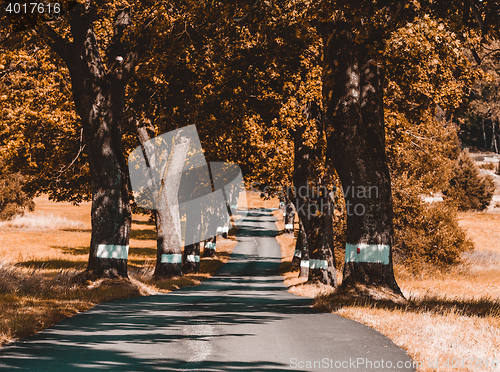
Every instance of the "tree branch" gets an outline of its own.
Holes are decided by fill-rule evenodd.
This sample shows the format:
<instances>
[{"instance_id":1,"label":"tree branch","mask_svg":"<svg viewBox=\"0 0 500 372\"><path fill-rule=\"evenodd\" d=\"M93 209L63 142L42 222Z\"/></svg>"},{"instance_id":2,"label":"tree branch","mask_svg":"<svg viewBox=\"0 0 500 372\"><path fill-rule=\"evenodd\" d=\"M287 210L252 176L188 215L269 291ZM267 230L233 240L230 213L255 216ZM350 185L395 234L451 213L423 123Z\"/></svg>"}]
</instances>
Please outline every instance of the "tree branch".
<instances>
[{"instance_id":1,"label":"tree branch","mask_svg":"<svg viewBox=\"0 0 500 372\"><path fill-rule=\"evenodd\" d=\"M55 53L61 57L69 68L71 63L71 43L67 41L54 31L49 25L44 23L40 28L35 30L40 37Z\"/></svg>"},{"instance_id":2,"label":"tree branch","mask_svg":"<svg viewBox=\"0 0 500 372\"><path fill-rule=\"evenodd\" d=\"M256 0L255 2L249 11L243 16L239 18L233 18L233 21L237 23L242 23L246 21L257 6L259 4L260 0Z\"/></svg>"},{"instance_id":3,"label":"tree branch","mask_svg":"<svg viewBox=\"0 0 500 372\"><path fill-rule=\"evenodd\" d=\"M468 1L469 5L473 13L475 19L478 24L479 27L482 34L485 35L487 32L487 28L477 6L473 0Z\"/></svg>"}]
</instances>

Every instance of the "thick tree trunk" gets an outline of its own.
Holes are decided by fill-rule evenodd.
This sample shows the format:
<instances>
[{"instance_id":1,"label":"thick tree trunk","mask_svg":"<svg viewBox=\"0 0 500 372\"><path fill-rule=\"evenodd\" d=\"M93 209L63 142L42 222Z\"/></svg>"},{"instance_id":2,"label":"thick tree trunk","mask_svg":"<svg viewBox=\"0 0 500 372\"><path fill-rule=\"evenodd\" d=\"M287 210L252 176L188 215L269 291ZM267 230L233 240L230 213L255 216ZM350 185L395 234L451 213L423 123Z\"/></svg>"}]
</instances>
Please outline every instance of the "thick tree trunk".
<instances>
[{"instance_id":1,"label":"thick tree trunk","mask_svg":"<svg viewBox=\"0 0 500 372\"><path fill-rule=\"evenodd\" d=\"M183 168L189 148L190 142L189 138L183 137L179 137L174 145L169 155L168 166L165 174L161 180L162 187L161 187L157 209L157 260L154 277L167 277L182 276L182 241L180 217L178 201L178 191L181 180Z\"/></svg>"},{"instance_id":2,"label":"thick tree trunk","mask_svg":"<svg viewBox=\"0 0 500 372\"><path fill-rule=\"evenodd\" d=\"M202 206L190 205L190 208L186 212L185 246L184 247L182 272L186 273L191 272L199 272L200 266L200 244L202 232Z\"/></svg>"},{"instance_id":3,"label":"thick tree trunk","mask_svg":"<svg viewBox=\"0 0 500 372\"><path fill-rule=\"evenodd\" d=\"M127 263L131 222L131 212L129 203L128 180L128 169L122 152L121 137L121 126L123 107L123 87L119 86L102 87L103 91L107 90L108 94L98 94L99 99L105 101L100 105L104 112L102 116L93 110L90 123L82 119L87 146L90 168L92 191L92 203L91 216L92 230L89 259L87 270L95 277L110 276L118 276L127 277Z\"/></svg>"},{"instance_id":4,"label":"thick tree trunk","mask_svg":"<svg viewBox=\"0 0 500 372\"><path fill-rule=\"evenodd\" d=\"M204 243L204 248L203 257L215 257L216 255L216 247L217 237L215 236L211 238L206 240Z\"/></svg>"},{"instance_id":5,"label":"thick tree trunk","mask_svg":"<svg viewBox=\"0 0 500 372\"><path fill-rule=\"evenodd\" d=\"M198 272L200 264L200 243L195 239L201 235L201 210L191 210L197 206L191 205L186 214L186 238L189 242L185 244L184 252L181 258L181 248L180 219L174 219L179 215L178 206L174 208L173 215L169 217L169 206L165 205L163 208L159 208L156 212L157 244L157 263L154 275L164 277L181 276L183 272ZM184 164L187 152L189 148L189 142L174 146L170 156L168 173L165 178L166 182L162 183L164 191L168 191L171 195L171 203L177 204L177 195L182 176L180 172ZM157 173L160 172L153 143L149 142L151 138L147 130L154 132L154 128L148 123L141 121L138 125L138 136L147 166Z\"/></svg>"},{"instance_id":6,"label":"thick tree trunk","mask_svg":"<svg viewBox=\"0 0 500 372\"><path fill-rule=\"evenodd\" d=\"M322 209L319 215L315 216L311 216L310 227L309 243L311 247L309 250L309 281L318 281L336 287L337 285L337 278L335 262L333 254L334 249L333 232L333 216L334 206L327 194L315 201L316 206Z\"/></svg>"},{"instance_id":7,"label":"thick tree trunk","mask_svg":"<svg viewBox=\"0 0 500 372\"><path fill-rule=\"evenodd\" d=\"M81 117L90 167L92 195L92 206L91 213L92 233L87 271L94 277L109 276L118 276L127 277L127 263L131 222L128 186L128 171L121 144L125 91L125 86L139 59L139 55L147 49L147 42L139 43L139 49L122 44L124 31L131 23L130 8L123 8L117 11L114 26L114 34L106 54L108 66L104 66L103 57L94 33L93 24L96 18L95 4L76 4L69 12L71 34L61 38L48 24L37 25L36 30L40 36L64 61L71 75L73 97L77 113Z\"/></svg>"},{"instance_id":8,"label":"thick tree trunk","mask_svg":"<svg viewBox=\"0 0 500 372\"><path fill-rule=\"evenodd\" d=\"M193 272L195 273L199 272L200 268L200 242L184 246L183 261L184 263L182 269L183 273L189 273Z\"/></svg>"},{"instance_id":9,"label":"thick tree trunk","mask_svg":"<svg viewBox=\"0 0 500 372\"><path fill-rule=\"evenodd\" d=\"M352 33L352 26L338 21L323 36L324 49L323 70L323 96L326 113L326 124L328 147L328 154L339 176L343 186L347 212L347 236L346 253L342 289L353 289L365 295L374 297L381 296L401 300L402 294L394 278L392 259L393 229L393 215L390 176L385 153L385 142L383 104L383 69L380 63L368 53L369 45L357 45Z\"/></svg>"},{"instance_id":10,"label":"thick tree trunk","mask_svg":"<svg viewBox=\"0 0 500 372\"><path fill-rule=\"evenodd\" d=\"M74 40L69 51L64 55L71 75L74 99L77 110L81 117L90 166L92 193L92 205L91 214L92 232L88 265L87 269L94 277L109 276L118 276L127 277L127 263L131 222L131 212L129 203L128 180L128 171L121 144L125 90L125 75L108 72L104 67L91 23L72 18L72 33Z\"/></svg>"},{"instance_id":11,"label":"thick tree trunk","mask_svg":"<svg viewBox=\"0 0 500 372\"><path fill-rule=\"evenodd\" d=\"M312 161L318 159L321 155L318 143L313 149L305 145L303 138L305 127L297 127L294 133L295 156L294 169L295 206L304 230L306 238L308 251L307 262L304 258L301 262L301 276L307 272L309 281L320 281L328 285L336 286L336 271L333 258L333 236L332 215L334 208L328 203L328 191L326 186L322 185L320 175L317 170L311 168ZM319 134L322 133L322 123L320 110L316 102L310 102L303 112L307 119L315 119ZM328 227L327 219L332 226ZM330 229L330 234L324 229Z\"/></svg>"}]
</instances>

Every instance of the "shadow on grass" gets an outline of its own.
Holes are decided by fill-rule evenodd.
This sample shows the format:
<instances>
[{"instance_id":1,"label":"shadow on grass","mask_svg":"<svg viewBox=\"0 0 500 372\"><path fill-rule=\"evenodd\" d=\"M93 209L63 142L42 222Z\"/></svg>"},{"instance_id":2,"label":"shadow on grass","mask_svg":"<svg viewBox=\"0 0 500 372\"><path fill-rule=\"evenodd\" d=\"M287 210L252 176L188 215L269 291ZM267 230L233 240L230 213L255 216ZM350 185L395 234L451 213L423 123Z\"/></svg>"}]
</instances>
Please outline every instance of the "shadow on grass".
<instances>
[{"instance_id":1,"label":"shadow on grass","mask_svg":"<svg viewBox=\"0 0 500 372\"><path fill-rule=\"evenodd\" d=\"M157 251L156 248L140 247L131 247L129 250L129 255L147 256L148 257L152 258L156 258Z\"/></svg>"},{"instance_id":2,"label":"shadow on grass","mask_svg":"<svg viewBox=\"0 0 500 372\"><path fill-rule=\"evenodd\" d=\"M21 267L36 269L86 269L87 261L76 261L60 259L52 259L50 260L32 260L24 262L17 263L16 266Z\"/></svg>"},{"instance_id":3,"label":"shadow on grass","mask_svg":"<svg viewBox=\"0 0 500 372\"><path fill-rule=\"evenodd\" d=\"M61 230L67 232L73 232L86 233L90 233L93 231L90 229L85 229L69 228L61 229Z\"/></svg>"},{"instance_id":4,"label":"shadow on grass","mask_svg":"<svg viewBox=\"0 0 500 372\"><path fill-rule=\"evenodd\" d=\"M462 299L449 299L445 297L430 296L419 299L411 299L405 304L399 304L389 301L378 301L367 298L349 298L346 296L334 293L330 295L319 296L314 302L314 308L321 311L332 312L336 311L343 307L361 307L377 309L398 310L406 312L422 313L427 312L443 315L452 313L458 315L469 316L486 317L490 316L500 318L500 299L483 298L466 300Z\"/></svg>"},{"instance_id":5,"label":"shadow on grass","mask_svg":"<svg viewBox=\"0 0 500 372\"><path fill-rule=\"evenodd\" d=\"M143 229L145 230L132 230L130 234L130 239L143 240L152 240L156 241L157 237L157 234L155 230Z\"/></svg>"},{"instance_id":6,"label":"shadow on grass","mask_svg":"<svg viewBox=\"0 0 500 372\"><path fill-rule=\"evenodd\" d=\"M153 226L154 228L155 224L154 221L142 221L134 219L132 220L132 224L142 225Z\"/></svg>"},{"instance_id":7,"label":"shadow on grass","mask_svg":"<svg viewBox=\"0 0 500 372\"><path fill-rule=\"evenodd\" d=\"M61 252L65 254L78 255L88 255L89 253L89 247L87 246L72 247L62 246L50 246L50 248L59 249L63 251Z\"/></svg>"}]
</instances>

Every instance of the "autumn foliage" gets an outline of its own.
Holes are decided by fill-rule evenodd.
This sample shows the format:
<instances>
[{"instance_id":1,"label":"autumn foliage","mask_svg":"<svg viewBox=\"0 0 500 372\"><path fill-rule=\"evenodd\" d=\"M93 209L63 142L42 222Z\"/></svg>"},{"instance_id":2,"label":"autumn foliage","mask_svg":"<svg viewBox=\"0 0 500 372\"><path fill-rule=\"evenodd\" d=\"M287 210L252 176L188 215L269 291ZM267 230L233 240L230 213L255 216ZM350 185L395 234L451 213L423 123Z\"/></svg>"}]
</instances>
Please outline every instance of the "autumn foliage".
<instances>
[{"instance_id":1,"label":"autumn foliage","mask_svg":"<svg viewBox=\"0 0 500 372\"><path fill-rule=\"evenodd\" d=\"M33 201L23 190L23 186L25 179L19 172L11 173L5 171L4 162L0 157L0 220L9 219L17 215L23 214L25 210L33 211L34 207Z\"/></svg>"}]
</instances>

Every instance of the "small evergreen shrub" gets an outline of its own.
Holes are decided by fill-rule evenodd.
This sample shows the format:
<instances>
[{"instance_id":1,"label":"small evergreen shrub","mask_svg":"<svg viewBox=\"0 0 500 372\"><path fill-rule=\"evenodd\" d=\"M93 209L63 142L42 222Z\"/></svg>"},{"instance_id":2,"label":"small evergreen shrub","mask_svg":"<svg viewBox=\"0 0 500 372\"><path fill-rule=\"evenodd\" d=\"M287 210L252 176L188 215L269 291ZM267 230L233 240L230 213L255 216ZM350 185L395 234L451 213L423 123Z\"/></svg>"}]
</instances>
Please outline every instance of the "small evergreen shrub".
<instances>
[{"instance_id":1,"label":"small evergreen shrub","mask_svg":"<svg viewBox=\"0 0 500 372\"><path fill-rule=\"evenodd\" d=\"M27 208L30 212L34 210L34 202L23 190L24 177L19 173L11 173L6 171L3 160L0 158L0 220L10 219L17 215L22 215Z\"/></svg>"},{"instance_id":2,"label":"small evergreen shrub","mask_svg":"<svg viewBox=\"0 0 500 372\"><path fill-rule=\"evenodd\" d=\"M470 210L483 210L487 208L493 196L495 186L491 176L481 176L478 168L470 156L466 149L461 154L453 169L452 177L449 182L449 184L443 193L455 202L459 210L463 211Z\"/></svg>"},{"instance_id":3,"label":"small evergreen shrub","mask_svg":"<svg viewBox=\"0 0 500 372\"><path fill-rule=\"evenodd\" d=\"M462 253L473 249L473 244L467 239L465 231L458 225L457 210L455 204L441 203L426 203L422 199L423 190L404 176L393 180L394 234L394 258L395 262L403 265L415 273L425 268L437 268L444 270L459 263Z\"/></svg>"}]
</instances>

